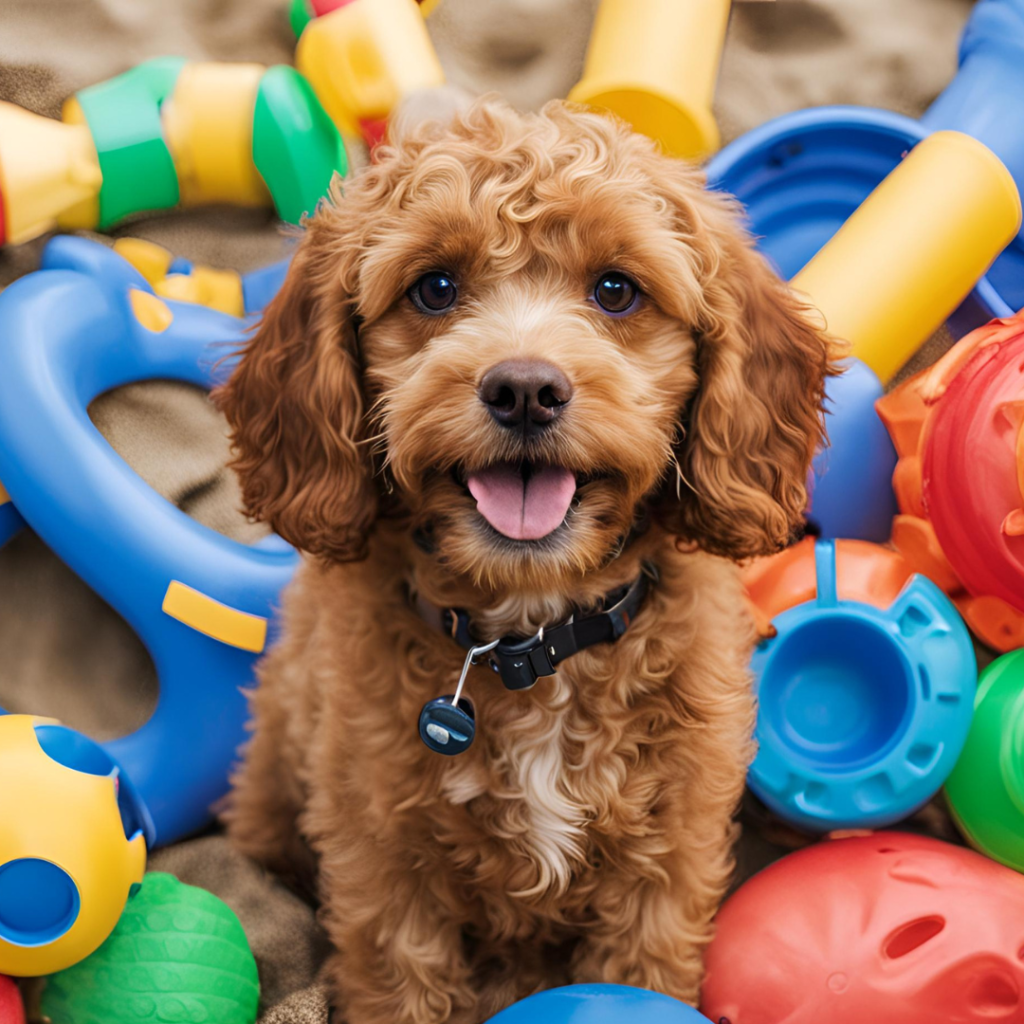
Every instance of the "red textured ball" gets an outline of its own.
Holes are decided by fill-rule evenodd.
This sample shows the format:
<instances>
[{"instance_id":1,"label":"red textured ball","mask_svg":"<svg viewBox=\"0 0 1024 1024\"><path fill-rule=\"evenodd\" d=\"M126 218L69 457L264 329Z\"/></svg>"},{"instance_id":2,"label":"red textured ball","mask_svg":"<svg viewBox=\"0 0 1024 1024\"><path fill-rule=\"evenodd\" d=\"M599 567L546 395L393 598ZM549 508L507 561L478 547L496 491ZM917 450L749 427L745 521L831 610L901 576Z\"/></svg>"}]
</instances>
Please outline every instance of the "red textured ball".
<instances>
[{"instance_id":1,"label":"red textured ball","mask_svg":"<svg viewBox=\"0 0 1024 1024\"><path fill-rule=\"evenodd\" d=\"M0 1024L25 1024L25 1018L22 1000L17 986L13 980L0 974Z\"/></svg>"},{"instance_id":2,"label":"red textured ball","mask_svg":"<svg viewBox=\"0 0 1024 1024\"><path fill-rule=\"evenodd\" d=\"M792 854L755 876L727 901L719 915L717 935L709 950L701 1010L716 1024L904 1024L1023 1022L1024 1014L1024 877L967 849L911 834L885 833L827 841Z\"/></svg>"}]
</instances>

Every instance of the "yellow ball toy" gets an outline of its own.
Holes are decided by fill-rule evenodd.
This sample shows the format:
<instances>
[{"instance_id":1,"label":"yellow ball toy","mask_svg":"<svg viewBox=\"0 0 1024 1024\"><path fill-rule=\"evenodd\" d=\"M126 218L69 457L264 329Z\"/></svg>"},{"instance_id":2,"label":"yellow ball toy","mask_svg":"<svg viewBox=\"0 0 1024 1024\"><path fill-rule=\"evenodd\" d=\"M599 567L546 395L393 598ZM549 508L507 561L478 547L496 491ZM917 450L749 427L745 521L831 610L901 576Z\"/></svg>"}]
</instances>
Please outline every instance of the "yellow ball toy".
<instances>
[{"instance_id":1,"label":"yellow ball toy","mask_svg":"<svg viewBox=\"0 0 1024 1024\"><path fill-rule=\"evenodd\" d=\"M54 721L25 715L0 715L0 974L22 977L50 974L77 963L98 948L114 928L126 904L132 885L142 881L146 860L146 833L151 830L147 812L113 759L94 741Z\"/></svg>"}]
</instances>

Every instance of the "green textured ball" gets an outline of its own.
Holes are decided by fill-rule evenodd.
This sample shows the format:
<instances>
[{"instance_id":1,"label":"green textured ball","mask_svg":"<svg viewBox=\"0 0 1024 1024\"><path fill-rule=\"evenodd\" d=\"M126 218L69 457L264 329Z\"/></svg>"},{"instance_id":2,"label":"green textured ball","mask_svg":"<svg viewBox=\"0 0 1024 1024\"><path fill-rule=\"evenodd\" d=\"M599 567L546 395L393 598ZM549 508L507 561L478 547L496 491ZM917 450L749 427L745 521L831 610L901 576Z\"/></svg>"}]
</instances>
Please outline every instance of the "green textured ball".
<instances>
[{"instance_id":1,"label":"green textured ball","mask_svg":"<svg viewBox=\"0 0 1024 1024\"><path fill-rule=\"evenodd\" d=\"M91 957L49 978L42 999L43 1013L57 1024L251 1024L256 1020L259 995L258 970L241 925L233 911L212 893L182 883L168 873L147 873L141 886L128 903L114 931Z\"/></svg>"}]
</instances>

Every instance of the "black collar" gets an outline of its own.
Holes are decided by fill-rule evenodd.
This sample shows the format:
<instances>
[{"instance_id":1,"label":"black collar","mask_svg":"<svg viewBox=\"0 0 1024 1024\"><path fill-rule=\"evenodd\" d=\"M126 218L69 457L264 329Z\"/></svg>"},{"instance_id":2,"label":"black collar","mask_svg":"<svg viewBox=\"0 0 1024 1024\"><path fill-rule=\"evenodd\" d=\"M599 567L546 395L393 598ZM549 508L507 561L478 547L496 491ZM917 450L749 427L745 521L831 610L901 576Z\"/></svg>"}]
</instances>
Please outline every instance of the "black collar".
<instances>
[{"instance_id":1,"label":"black collar","mask_svg":"<svg viewBox=\"0 0 1024 1024\"><path fill-rule=\"evenodd\" d=\"M626 631L640 609L652 583L658 580L657 568L652 563L644 563L640 574L629 584L618 588L605 596L600 610L583 617L572 616L568 621L547 629L542 627L532 638L504 637L486 654L487 661L508 690L520 690L532 687L540 677L553 675L561 662L579 651L597 644L617 641ZM465 649L470 650L481 643L473 637L469 615L465 610L453 608L440 609L417 597L417 607L424 619L451 637Z\"/></svg>"}]
</instances>

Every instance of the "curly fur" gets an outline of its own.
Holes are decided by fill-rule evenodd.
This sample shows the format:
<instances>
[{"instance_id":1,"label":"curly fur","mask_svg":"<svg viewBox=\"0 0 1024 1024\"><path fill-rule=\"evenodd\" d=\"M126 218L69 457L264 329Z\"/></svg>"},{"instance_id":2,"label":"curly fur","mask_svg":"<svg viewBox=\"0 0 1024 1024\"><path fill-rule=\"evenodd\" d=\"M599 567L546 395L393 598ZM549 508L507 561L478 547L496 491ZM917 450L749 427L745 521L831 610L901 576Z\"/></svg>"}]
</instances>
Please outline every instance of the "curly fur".
<instances>
[{"instance_id":1,"label":"curly fur","mask_svg":"<svg viewBox=\"0 0 1024 1024\"><path fill-rule=\"evenodd\" d=\"M733 817L751 755L754 707L746 664L754 635L733 561L778 550L800 528L810 456L822 440L823 381L831 370L829 343L752 247L730 199L705 191L701 175L610 120L556 104L531 117L483 102L449 126L424 126L403 137L358 178L341 184L309 223L288 278L219 398L229 420L247 508L310 555L284 599L282 638L263 661L253 702L255 729L227 819L236 844L277 871L316 883L333 944L332 979L348 1024L474 1024L538 988L572 980L632 983L696 1001L704 946L732 867ZM475 746L455 760L432 754L415 737L419 708L453 686L464 652L418 617L409 595L468 609L481 636L532 633L633 578L645 559L657 564L661 578L623 639L578 653L529 692L506 692L485 668L472 669L469 684L481 724ZM460 482L467 470L523 456L569 467L583 478L567 522L540 542L511 541L493 532ZM528 441L494 425L476 394L486 369L508 357L543 357L567 374L575 394L556 428ZM597 275L608 268L631 274L645 294L640 309L621 320L604 316L587 300ZM460 300L453 313L426 318L405 297L413 281L435 268L458 280Z\"/></svg>"}]
</instances>

